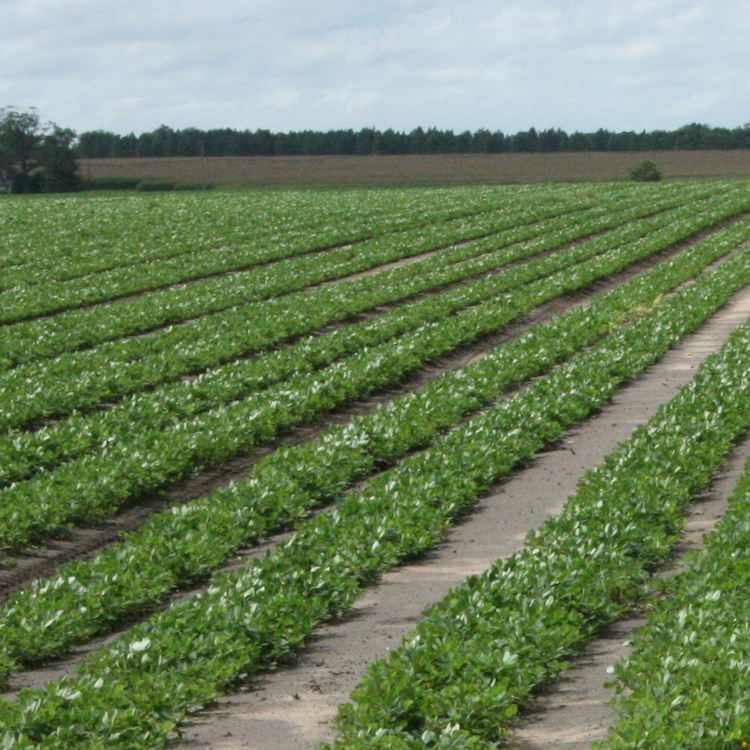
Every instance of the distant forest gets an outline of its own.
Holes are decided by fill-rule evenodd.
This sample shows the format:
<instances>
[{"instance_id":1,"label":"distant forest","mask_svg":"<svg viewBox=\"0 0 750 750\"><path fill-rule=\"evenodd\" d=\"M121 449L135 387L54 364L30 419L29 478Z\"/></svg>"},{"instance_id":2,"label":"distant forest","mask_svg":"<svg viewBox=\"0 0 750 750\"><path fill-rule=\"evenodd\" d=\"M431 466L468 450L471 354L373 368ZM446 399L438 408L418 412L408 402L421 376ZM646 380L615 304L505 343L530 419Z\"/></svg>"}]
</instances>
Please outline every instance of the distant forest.
<instances>
[{"instance_id":1,"label":"distant forest","mask_svg":"<svg viewBox=\"0 0 750 750\"><path fill-rule=\"evenodd\" d=\"M76 148L80 156L90 158L117 157L219 156L418 154L531 152L631 151L723 149L750 149L750 123L733 129L714 127L693 123L673 131L615 132L602 129L592 133L573 132L569 134L559 129L537 130L533 128L512 135L481 129L474 132L416 128L409 133L368 128L358 130L307 131L274 133L267 130L201 129L191 128L176 130L164 125L148 133L123 135L102 131L82 132Z\"/></svg>"}]
</instances>

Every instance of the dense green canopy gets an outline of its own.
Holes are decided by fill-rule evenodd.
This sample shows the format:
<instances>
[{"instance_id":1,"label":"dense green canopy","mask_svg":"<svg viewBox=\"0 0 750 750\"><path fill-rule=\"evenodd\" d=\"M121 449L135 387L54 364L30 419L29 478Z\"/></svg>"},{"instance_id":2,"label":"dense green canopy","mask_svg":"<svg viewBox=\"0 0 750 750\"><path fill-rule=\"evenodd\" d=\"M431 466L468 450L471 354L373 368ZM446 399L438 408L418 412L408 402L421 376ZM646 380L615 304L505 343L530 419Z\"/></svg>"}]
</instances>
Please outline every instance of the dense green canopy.
<instances>
[{"instance_id":1,"label":"dense green canopy","mask_svg":"<svg viewBox=\"0 0 750 750\"><path fill-rule=\"evenodd\" d=\"M19 193L38 192L59 192L77 190L80 186L76 152L73 147L77 135L72 130L61 128L50 122L43 122L35 110L23 111L10 107L0 109L0 190Z\"/></svg>"},{"instance_id":2,"label":"dense green canopy","mask_svg":"<svg viewBox=\"0 0 750 750\"><path fill-rule=\"evenodd\" d=\"M708 149L750 149L750 124L733 129L715 128L700 124L690 124L673 131L614 132L603 129L590 133L575 132L570 135L561 129L529 130L510 135L485 129L455 133L451 130L417 128L408 133L391 130L380 131L372 128L337 130L322 132L309 130L285 133L272 133L267 130L236 130L228 128L205 130L194 128L175 130L165 125L147 133L123 135L102 131L83 132L77 149L82 157L220 156L325 155L368 154L483 153L520 152L689 150Z\"/></svg>"}]
</instances>

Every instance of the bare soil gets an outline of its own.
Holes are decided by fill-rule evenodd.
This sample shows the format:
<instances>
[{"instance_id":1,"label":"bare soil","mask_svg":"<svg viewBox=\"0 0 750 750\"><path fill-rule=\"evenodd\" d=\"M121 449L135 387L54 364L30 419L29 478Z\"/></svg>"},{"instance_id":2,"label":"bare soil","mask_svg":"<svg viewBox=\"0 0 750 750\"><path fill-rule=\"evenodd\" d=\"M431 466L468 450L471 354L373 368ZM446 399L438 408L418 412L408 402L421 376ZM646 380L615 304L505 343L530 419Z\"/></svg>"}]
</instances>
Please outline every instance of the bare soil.
<instances>
[{"instance_id":1,"label":"bare soil","mask_svg":"<svg viewBox=\"0 0 750 750\"><path fill-rule=\"evenodd\" d=\"M655 162L665 179L708 178L721 179L750 178L750 150L707 151L700 151L466 154L336 156L221 157L174 157L83 159L81 165L83 178L137 178L145 180L222 187L361 187L486 184L561 181L626 180L631 169L647 159Z\"/></svg>"}]
</instances>

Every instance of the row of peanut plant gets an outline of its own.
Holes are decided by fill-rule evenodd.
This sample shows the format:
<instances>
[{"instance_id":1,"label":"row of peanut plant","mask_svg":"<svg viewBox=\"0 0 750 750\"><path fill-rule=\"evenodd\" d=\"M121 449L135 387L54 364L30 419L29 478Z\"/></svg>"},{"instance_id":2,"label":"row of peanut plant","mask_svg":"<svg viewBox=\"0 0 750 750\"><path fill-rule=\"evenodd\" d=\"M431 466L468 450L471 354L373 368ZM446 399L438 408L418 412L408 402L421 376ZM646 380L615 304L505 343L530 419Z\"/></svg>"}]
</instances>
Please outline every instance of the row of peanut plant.
<instances>
[{"instance_id":1,"label":"row of peanut plant","mask_svg":"<svg viewBox=\"0 0 750 750\"><path fill-rule=\"evenodd\" d=\"M40 470L49 470L62 461L112 441L116 436L141 425L153 430L240 398L296 374L322 368L367 346L375 346L427 323L440 320L465 308L602 252L610 246L638 240L642 229L631 228L559 252L551 256L508 271L502 275L484 278L443 294L400 307L369 320L350 325L323 336L306 337L292 346L265 356L231 363L211 370L196 378L168 383L142 394L136 394L103 414L75 415L54 426L31 433L13 433L0 437L0 449L7 458L0 472L0 485L20 480ZM15 414L49 416L38 410L39 401L28 397L20 402L16 393ZM474 273L480 268L486 272L501 256L490 255L461 266L460 273ZM33 387L54 394L55 403L60 404L62 384L37 380ZM648 239L653 252L654 240L668 244L674 237L674 227ZM437 269L432 276L443 280L456 277L450 270ZM427 279L422 275L420 282L422 289Z\"/></svg>"},{"instance_id":2,"label":"row of peanut plant","mask_svg":"<svg viewBox=\"0 0 750 750\"><path fill-rule=\"evenodd\" d=\"M175 255L124 264L121 250L117 255L117 265L107 269L96 268L93 272L72 278L70 271L63 273L67 264L58 262L55 267L57 278L45 281L37 277L29 278L29 269L25 267L23 283L12 283L13 272L7 273L2 283L11 292L4 294L0 290L0 306L3 310L5 320L49 313L54 310L61 310L197 279L209 275L245 269L250 266L326 249L334 245L361 243L373 238L372 231L343 243L342 237L335 234L323 245L309 216L303 216L307 220L308 234L304 245L289 244L279 237L255 236L249 238L243 233L245 243L227 252L227 243L232 237L223 236L221 246L190 252L182 251ZM516 223L522 218L533 220L565 211L572 212L598 205L615 197L621 203L629 198L620 187L611 198L603 191L576 196L573 191L564 201L533 206L524 194L512 194L501 201L502 211L507 214L519 212ZM498 206L486 206L479 212L474 206L466 205L461 214L445 215L445 211L414 213L413 224L420 228L479 215L486 219L498 212ZM683 200L699 194L714 195L730 188L726 185L716 186L675 184L662 194L679 194ZM345 225L340 215L322 212L332 229L339 230ZM378 237L398 231L406 239L409 226L398 229L380 229ZM353 225L361 228L366 222Z\"/></svg>"},{"instance_id":3,"label":"row of peanut plant","mask_svg":"<svg viewBox=\"0 0 750 750\"><path fill-rule=\"evenodd\" d=\"M303 306L317 320L321 319L329 323L385 303L483 272L505 263L522 259L555 247L556 243L578 236L575 232L560 238L559 231L567 222L554 218L546 222L537 223L531 231L524 228L509 231L488 241L471 242L448 248L428 258L389 271L375 279L368 277L313 291L293 293L280 300L241 306L226 313L207 316L189 326L165 331L157 331L147 338L139 338L113 343L92 352L76 353L57 360L69 371L80 361L80 369L100 369L100 364L113 361L124 362L145 357L179 346L185 347L194 339L212 337L230 327L254 326L268 316L286 315ZM21 344L30 341L22 334L29 333L23 324L5 329L5 357L20 358ZM65 341L57 341L54 326L46 325L39 332L45 340L48 353L53 355ZM18 375L8 374L3 379L18 377L24 380L37 380L49 363L43 362L36 365L37 370L20 368ZM579 216L576 224L582 234L602 229L598 220L591 224ZM123 307L117 307L118 316L106 323L109 333L115 333L118 318L124 314ZM296 328L288 332L281 330L276 335L295 335ZM333 310L327 318L320 318L327 309ZM419 279L425 277L430 280L420 284ZM529 242L529 234L539 238ZM28 351L23 357L34 359ZM525 239L526 243L518 246L518 242Z\"/></svg>"},{"instance_id":4,"label":"row of peanut plant","mask_svg":"<svg viewBox=\"0 0 750 750\"><path fill-rule=\"evenodd\" d=\"M634 654L614 667L619 689L628 691L614 703L620 716L611 729L608 747L614 750L649 748L656 750L738 750L750 744L750 600L747 595L750 584L750 467L750 462L729 501L729 509L715 530L704 538L705 547L691 558L688 569L671 580L666 587L666 597L655 600L656 610L649 614L647 625L636 636Z\"/></svg>"},{"instance_id":5,"label":"row of peanut plant","mask_svg":"<svg viewBox=\"0 0 750 750\"><path fill-rule=\"evenodd\" d=\"M183 299L189 293L191 314L198 315L207 304L210 311L242 301L288 291L335 278L339 274L361 271L381 262L396 260L451 242L471 240L537 217L539 212L522 203L434 224L377 236L371 239L336 246L298 256L286 257L258 266L267 253L250 246L228 253L225 248L190 256L126 267L69 280L16 287L0 294L0 322L8 323L88 306L138 293L166 289L151 296L147 299L167 309L175 309L175 298ZM189 281L201 282L187 290L183 287L173 290L168 287ZM540 217L548 217L556 211L554 206L545 206ZM279 242L273 246L277 252L284 246ZM221 275L233 271L227 279Z\"/></svg>"},{"instance_id":6,"label":"row of peanut plant","mask_svg":"<svg viewBox=\"0 0 750 750\"><path fill-rule=\"evenodd\" d=\"M690 201L666 195L653 203L642 197L632 208L634 215L620 217L616 206L609 206L615 215L610 218L601 206L586 212L600 221L587 227L587 217L555 217L555 207L541 208L518 207L514 210L492 212L497 232L488 232L488 217L481 216L458 224L454 222L395 236L378 237L367 243L333 249L319 257L302 257L226 277L208 279L202 283L167 289L110 305L97 305L80 310L73 310L40 320L23 321L10 326L0 327L3 369L24 362L140 333L151 332L170 324L208 316L221 322L220 313L236 306L243 307L278 294L287 294L338 276L374 268L379 264L437 249L454 242L485 234L496 234L504 228L514 230L497 239L497 247L530 238L548 228L535 226L534 217L551 220L553 226L582 224L578 236L612 226L628 219L652 213L663 204L666 208ZM478 254L495 248L480 243L464 252ZM557 212L565 213L558 205Z\"/></svg>"},{"instance_id":7,"label":"row of peanut plant","mask_svg":"<svg viewBox=\"0 0 750 750\"><path fill-rule=\"evenodd\" d=\"M645 192L656 198L675 187L666 183L639 190L627 185L589 186L537 186L469 187L460 191L445 189L306 191L267 191L147 196L140 195L72 196L46 197L42 199L17 198L6 201L0 219L4 248L0 263L4 271L0 287L69 279L120 267L223 248L231 252L252 245L266 248L269 260L371 238L380 234L403 230L495 209L502 203L561 204L618 192L626 200Z\"/></svg>"},{"instance_id":8,"label":"row of peanut plant","mask_svg":"<svg viewBox=\"0 0 750 750\"><path fill-rule=\"evenodd\" d=\"M21 481L0 491L0 549L17 548L64 523L85 521L112 512L120 505L205 468L218 464L277 435L281 430L306 422L375 390L394 384L426 361L490 333L541 304L604 277L653 252L655 244L649 236L644 241L622 246L522 287L507 295L494 298L438 322L426 324L407 334L346 357L318 371L299 374L244 399L225 404L159 429L143 428L134 434L123 424L124 438L107 440L99 450L62 464L56 471ZM728 229L746 238L749 224L747 219Z\"/></svg>"},{"instance_id":9,"label":"row of peanut plant","mask_svg":"<svg viewBox=\"0 0 750 750\"><path fill-rule=\"evenodd\" d=\"M252 261L260 252L252 248L199 253L194 262L195 272L191 274L188 259L182 257L170 262L161 261L134 269L129 267L74 280L42 285L29 285L8 290L3 298L3 320L7 323L57 311L67 313L55 318L58 325L67 328L97 321L109 311L93 303L144 292L136 299L118 301L117 316L121 331L144 331L181 319L180 315L194 317L220 311L234 305L300 289L348 274L367 270L380 263L396 261L455 242L472 240L509 228L570 211L591 209L590 201L574 202L571 206L539 205L510 201L491 210L400 231L381 234L359 242L347 243L258 265ZM196 281L187 288L172 275L186 273L185 281ZM30 322L18 329L31 332L45 321L37 321L35 325ZM221 268L236 261L238 265L235 274ZM210 265L210 258L215 258L216 267Z\"/></svg>"},{"instance_id":10,"label":"row of peanut plant","mask_svg":"<svg viewBox=\"0 0 750 750\"><path fill-rule=\"evenodd\" d=\"M447 260L468 252L461 248L449 251L449 255L389 271L384 274L243 307L217 319L206 319L150 337L111 343L94 350L62 356L21 367L0 376L0 421L6 430L48 417L59 417L74 409L91 408L103 400L110 403L126 394L154 386L266 348L388 302L393 302L421 291L436 289L500 267L505 263L548 250L571 238L570 233L553 232L536 240L506 249L481 253L481 257L444 265ZM654 253L747 207L747 196L741 196L739 201L694 215L690 207L632 224L593 239L559 257L529 266L531 274L518 269L506 280L480 280L468 289L474 292L474 304L513 285L553 271L563 261L598 253L663 226L653 237ZM462 299L454 310L471 303L471 294L458 290L449 299ZM582 230L573 228L573 235Z\"/></svg>"},{"instance_id":11,"label":"row of peanut plant","mask_svg":"<svg viewBox=\"0 0 750 750\"><path fill-rule=\"evenodd\" d=\"M337 719L341 734L334 747L345 749L494 748L502 741L532 691L552 679L565 665L566 659L601 627L616 620L643 595L643 585L657 564L667 558L683 527L686 507L722 467L732 446L750 427L750 323L734 333L721 352L706 361L692 382L583 480L560 514L528 534L525 548L449 593L444 600L430 608L417 628L387 660L372 663L360 687L352 694L354 703L341 706ZM748 736L747 697L739 684L728 685L733 673L747 685L747 628L728 604L721 622L717 606L715 630L711 604L724 598L723 588L701 588L703 596L694 600L695 591L668 608L673 620L653 638L660 645L669 644L670 653L661 652L662 661L648 651L620 672L627 683L650 687L626 699L629 722L619 727L613 748L739 748ZM743 588L727 569L732 566L731 549L714 551L713 565L729 591ZM685 648L690 642L703 643L715 661L710 683ZM692 620L688 601L704 614ZM745 642L735 652L732 634ZM660 732L650 730L658 716ZM718 677L719 664L729 669Z\"/></svg>"},{"instance_id":12,"label":"row of peanut plant","mask_svg":"<svg viewBox=\"0 0 750 750\"><path fill-rule=\"evenodd\" d=\"M531 376L548 372L553 366L607 335L639 310L648 309L658 298L699 271L703 266L734 245L736 237L725 236L699 246L568 313L535 328L472 365L447 374L417 391L328 432L319 440L277 452L260 461L245 481L150 519L140 531L131 535L126 543L103 552L93 563L73 563L61 569L57 578L39 582L9 602L0 618L0 651L9 659L27 665L58 655L128 614L152 608L171 588L189 583L207 574L241 546L299 520L311 509L378 469L425 445L457 422ZM741 255L730 262L735 265L747 262Z\"/></svg>"},{"instance_id":13,"label":"row of peanut plant","mask_svg":"<svg viewBox=\"0 0 750 750\"><path fill-rule=\"evenodd\" d=\"M358 191L305 191L193 194L150 196L131 195L34 199L18 198L0 215L4 252L0 260L3 273L0 289L27 284L66 280L123 267L222 249L230 253L252 247L267 254L258 259L272 260L313 250L368 239L380 234L412 228L496 208L498 203L522 196L527 201L545 200L538 189L525 187L516 190L470 189L457 193L445 190L406 191L380 190ZM567 199L560 191L544 191L544 195Z\"/></svg>"},{"instance_id":14,"label":"row of peanut plant","mask_svg":"<svg viewBox=\"0 0 750 750\"><path fill-rule=\"evenodd\" d=\"M630 325L517 394L482 412L429 447L373 479L364 489L347 493L334 509L304 522L292 539L262 561L252 561L247 568L218 577L207 591L160 612L84 661L76 675L35 690L22 690L16 703L0 703L5 748L147 748L164 746L179 719L214 698L231 681L271 665L297 650L317 622L345 611L363 584L376 578L381 570L421 552L439 540L453 517L467 511L486 487L607 401L620 384L634 377L726 301L732 290L749 283L750 266L745 258L724 264ZM422 727L412 718L423 704L407 700L408 729L385 727L397 741L400 733L411 743L443 730L462 737L468 731L455 724L462 707L489 704L503 692L484 679L490 666L514 664L513 675L521 661L511 649L499 649L496 639L471 670L464 643L447 637L434 639L452 654L462 655L466 677L479 673L482 678L480 693L447 688L442 704L440 688L432 690L438 706L457 706L444 725ZM564 513L559 519L559 556L537 547L536 557L555 567L568 536L581 531L573 546L598 561L618 556L580 523ZM746 362L741 380L722 383L722 393L749 406ZM554 602L553 590L542 585L544 595L523 609L540 617ZM575 587L595 609L599 587L589 583ZM379 723L371 738L355 736L352 742L381 742L383 725ZM627 548L628 572L637 563L638 543ZM410 683L427 691L442 683L423 682L412 672ZM605 530L617 528L617 507L604 520ZM428 660L438 678L445 660ZM718 451L718 440L705 439L703 444ZM627 524L636 543L638 524ZM483 620L462 607L469 621ZM534 621L521 632L538 633ZM650 514L646 514L648 533L654 529ZM558 589L564 602L568 587ZM680 434L697 435L683 426ZM598 510L591 521L602 522ZM647 478L665 477L654 471ZM364 734L373 726L365 721Z\"/></svg>"}]
</instances>

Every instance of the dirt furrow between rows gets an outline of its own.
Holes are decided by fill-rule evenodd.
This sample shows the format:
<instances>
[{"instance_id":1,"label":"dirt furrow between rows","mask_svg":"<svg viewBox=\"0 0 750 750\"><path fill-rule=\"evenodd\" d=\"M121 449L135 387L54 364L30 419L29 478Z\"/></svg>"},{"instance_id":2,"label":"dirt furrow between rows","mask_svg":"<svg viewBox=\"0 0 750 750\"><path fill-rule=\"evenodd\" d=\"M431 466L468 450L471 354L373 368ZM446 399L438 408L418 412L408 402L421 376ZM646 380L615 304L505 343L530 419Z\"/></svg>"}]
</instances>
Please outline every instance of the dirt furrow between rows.
<instances>
[{"instance_id":1,"label":"dirt furrow between rows","mask_svg":"<svg viewBox=\"0 0 750 750\"><path fill-rule=\"evenodd\" d=\"M516 731L509 748L513 750L592 750L592 743L605 741L609 727L615 719L614 709L608 703L616 694L605 686L612 678L607 668L631 653L631 639L646 622L645 611L639 611L605 629L598 638L590 642L572 661L571 665L549 689L541 693L523 717L523 722ZM716 477L709 490L696 500L689 512L683 537L675 552L675 558L659 572L658 576L670 576L685 566L685 556L701 547L703 535L713 530L727 510L727 502L737 483L750 456L750 434L731 453L722 473Z\"/></svg>"},{"instance_id":2,"label":"dirt furrow between rows","mask_svg":"<svg viewBox=\"0 0 750 750\"><path fill-rule=\"evenodd\" d=\"M596 465L692 378L701 362L720 347L733 330L750 316L750 288L744 290L695 334L691 336L622 392L594 418L571 432L558 448L539 455L530 465L493 488L480 502L475 513L451 531L444 543L416 563L388 572L378 585L367 590L346 619L320 627L295 664L256 678L237 694L219 700L212 710L204 711L183 728L184 735L178 750L312 750L322 741L330 741L334 737L333 721L337 705L358 685L369 662L386 656L414 626L426 606L443 598L449 589L520 548L528 531L560 510L584 473Z\"/></svg>"},{"instance_id":3,"label":"dirt furrow between rows","mask_svg":"<svg viewBox=\"0 0 750 750\"><path fill-rule=\"evenodd\" d=\"M473 344L465 346L416 371L396 388L375 394L310 425L298 427L272 443L236 457L220 467L200 474L166 491L139 498L136 505L125 508L108 519L89 527L61 530L58 538L42 540L37 547L12 556L7 555L0 565L0 605L15 591L32 579L53 576L58 566L72 559L89 557L103 547L116 541L120 534L138 528L148 515L174 503L189 501L242 478L258 460L281 445L295 444L312 439L333 423L347 422L352 416L371 412L385 401L418 389L444 373L464 366L481 358L506 341L524 333L532 326L542 323L585 303L596 294L604 293L683 249L681 243L677 248L662 252L636 263L604 280L597 281L588 289L554 299L532 310L528 316Z\"/></svg>"},{"instance_id":4,"label":"dirt furrow between rows","mask_svg":"<svg viewBox=\"0 0 750 750\"><path fill-rule=\"evenodd\" d=\"M32 553L16 559L16 569L4 572L7 586L2 598L29 579L53 574L59 564L75 557L87 557L103 546L116 540L119 531L137 527L149 513L158 510L167 503L187 500L205 494L212 489L242 476L258 458L272 450L276 446L265 446L214 471L197 477L166 495L154 497L151 503L129 509L98 527L74 530L67 539L50 542ZM596 292L606 291L655 263L653 258L636 264L604 281L598 282L585 292L557 299L533 311L529 317L472 346L468 346L422 369L398 389L379 394L314 425L295 430L275 444L290 444L313 438L321 430L334 421L346 421L353 415L371 411L380 403L419 387L443 373L479 359L505 340L521 333L531 325L545 321L569 309L583 304ZM48 681L71 673L85 657L110 641L139 618L121 624L115 633L96 639L74 650L70 657L38 669L28 670L14 677L9 699L24 686L38 687ZM249 557L263 556L280 537L242 552L226 566L234 569ZM197 586L191 590L173 594L163 604L188 597L203 587Z\"/></svg>"}]
</instances>

